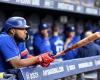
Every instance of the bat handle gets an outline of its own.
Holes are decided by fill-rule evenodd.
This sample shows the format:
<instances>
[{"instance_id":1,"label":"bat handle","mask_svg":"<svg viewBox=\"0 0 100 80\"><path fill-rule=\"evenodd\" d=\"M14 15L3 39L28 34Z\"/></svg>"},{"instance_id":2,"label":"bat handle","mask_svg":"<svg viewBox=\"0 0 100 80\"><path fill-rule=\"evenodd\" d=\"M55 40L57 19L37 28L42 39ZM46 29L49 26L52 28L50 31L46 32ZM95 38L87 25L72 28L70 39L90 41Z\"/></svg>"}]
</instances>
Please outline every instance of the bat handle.
<instances>
[{"instance_id":1,"label":"bat handle","mask_svg":"<svg viewBox=\"0 0 100 80\"><path fill-rule=\"evenodd\" d=\"M61 55L59 54L55 54L57 55L51 54L49 54L50 57L55 58L59 57Z\"/></svg>"},{"instance_id":2,"label":"bat handle","mask_svg":"<svg viewBox=\"0 0 100 80\"><path fill-rule=\"evenodd\" d=\"M62 55L61 52L57 54L52 57L56 58Z\"/></svg>"}]
</instances>

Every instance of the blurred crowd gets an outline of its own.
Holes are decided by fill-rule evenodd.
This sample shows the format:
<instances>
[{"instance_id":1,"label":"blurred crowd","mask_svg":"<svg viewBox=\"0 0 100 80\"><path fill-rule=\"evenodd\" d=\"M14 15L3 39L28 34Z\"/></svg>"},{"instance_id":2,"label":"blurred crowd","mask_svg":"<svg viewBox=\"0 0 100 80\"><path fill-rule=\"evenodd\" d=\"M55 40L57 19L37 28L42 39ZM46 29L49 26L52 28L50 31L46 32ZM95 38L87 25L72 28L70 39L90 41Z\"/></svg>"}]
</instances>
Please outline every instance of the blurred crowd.
<instances>
[{"instance_id":1,"label":"blurred crowd","mask_svg":"<svg viewBox=\"0 0 100 80\"><path fill-rule=\"evenodd\" d=\"M80 20L77 22L74 17L69 19L65 16L59 18L62 18L57 20L59 21L53 21L52 17L49 15L50 16L46 16L39 21L39 24L33 24L32 21L34 20L30 21L30 23L31 29L28 30L29 34L29 40L26 41L26 44L28 48L32 54L32 55L36 55L34 56L47 52L52 52L54 56L55 55L61 51L68 48L69 47L73 45L80 40L97 31L99 31L99 23L95 23L95 21L93 24L93 21L89 20L87 22L83 22ZM57 61L67 60L72 59L86 57L99 55L100 53L99 47L100 43L100 39L99 39L94 42L92 42L89 44L80 48L76 49L73 50L68 52L67 54L63 55L56 60ZM36 15L35 16L36 18ZM32 16L31 17L32 19Z\"/></svg>"}]
</instances>

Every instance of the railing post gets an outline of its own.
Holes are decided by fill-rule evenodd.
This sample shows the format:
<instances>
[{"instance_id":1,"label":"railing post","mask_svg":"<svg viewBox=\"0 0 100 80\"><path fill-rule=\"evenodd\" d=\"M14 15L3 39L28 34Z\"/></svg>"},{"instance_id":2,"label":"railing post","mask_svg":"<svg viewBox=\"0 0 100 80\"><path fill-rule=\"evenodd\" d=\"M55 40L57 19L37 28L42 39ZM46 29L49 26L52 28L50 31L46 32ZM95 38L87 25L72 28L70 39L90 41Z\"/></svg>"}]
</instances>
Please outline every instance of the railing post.
<instances>
[{"instance_id":1,"label":"railing post","mask_svg":"<svg viewBox=\"0 0 100 80\"><path fill-rule=\"evenodd\" d=\"M97 80L100 80L100 69L98 69L97 72Z\"/></svg>"}]
</instances>

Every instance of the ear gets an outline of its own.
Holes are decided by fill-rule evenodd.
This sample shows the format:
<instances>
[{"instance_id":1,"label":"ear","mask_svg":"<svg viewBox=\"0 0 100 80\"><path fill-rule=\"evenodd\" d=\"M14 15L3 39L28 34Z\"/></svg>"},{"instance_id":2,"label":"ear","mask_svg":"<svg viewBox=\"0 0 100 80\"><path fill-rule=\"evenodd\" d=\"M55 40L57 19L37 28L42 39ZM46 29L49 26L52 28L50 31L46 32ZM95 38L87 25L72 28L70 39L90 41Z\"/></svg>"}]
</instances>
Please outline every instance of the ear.
<instances>
[{"instance_id":1,"label":"ear","mask_svg":"<svg viewBox=\"0 0 100 80\"><path fill-rule=\"evenodd\" d=\"M10 30L10 34L14 35L15 33L15 29L10 29L9 32Z\"/></svg>"}]
</instances>

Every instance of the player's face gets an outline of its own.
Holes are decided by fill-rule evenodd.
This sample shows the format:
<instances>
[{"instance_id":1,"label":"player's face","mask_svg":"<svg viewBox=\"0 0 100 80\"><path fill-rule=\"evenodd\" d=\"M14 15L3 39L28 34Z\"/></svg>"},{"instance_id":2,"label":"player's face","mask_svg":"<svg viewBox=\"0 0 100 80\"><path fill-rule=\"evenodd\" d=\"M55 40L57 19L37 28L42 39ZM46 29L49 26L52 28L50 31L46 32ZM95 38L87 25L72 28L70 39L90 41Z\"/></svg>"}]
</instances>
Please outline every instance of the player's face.
<instances>
[{"instance_id":1,"label":"player's face","mask_svg":"<svg viewBox=\"0 0 100 80\"><path fill-rule=\"evenodd\" d=\"M75 32L69 32L68 35L70 37L74 37L75 36Z\"/></svg>"},{"instance_id":2,"label":"player's face","mask_svg":"<svg viewBox=\"0 0 100 80\"><path fill-rule=\"evenodd\" d=\"M41 30L41 34L45 37L48 37L48 29L43 29L45 30Z\"/></svg>"},{"instance_id":3,"label":"player's face","mask_svg":"<svg viewBox=\"0 0 100 80\"><path fill-rule=\"evenodd\" d=\"M15 37L18 39L16 40L23 41L26 39L27 35L27 30L23 28L24 29L15 29Z\"/></svg>"}]
</instances>

